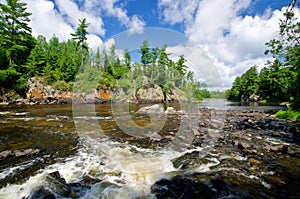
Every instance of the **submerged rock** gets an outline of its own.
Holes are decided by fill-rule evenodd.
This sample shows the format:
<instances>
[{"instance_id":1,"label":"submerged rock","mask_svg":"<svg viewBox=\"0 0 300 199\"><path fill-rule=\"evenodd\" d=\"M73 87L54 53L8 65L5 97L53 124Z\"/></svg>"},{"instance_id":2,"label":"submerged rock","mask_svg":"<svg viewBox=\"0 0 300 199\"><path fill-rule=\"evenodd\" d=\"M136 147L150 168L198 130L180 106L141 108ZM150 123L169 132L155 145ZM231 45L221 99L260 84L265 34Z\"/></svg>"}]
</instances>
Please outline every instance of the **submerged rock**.
<instances>
[{"instance_id":1,"label":"submerged rock","mask_svg":"<svg viewBox=\"0 0 300 199\"><path fill-rule=\"evenodd\" d=\"M0 160L3 159L9 158L12 157L16 157L33 156L38 154L43 151L39 150L41 149L25 149L21 150L12 150L14 151L10 150L2 151L0 154Z\"/></svg>"},{"instance_id":2,"label":"submerged rock","mask_svg":"<svg viewBox=\"0 0 300 199\"><path fill-rule=\"evenodd\" d=\"M166 179L160 179L162 180L156 182L151 188L151 190L155 195L158 199L164 199L162 198L171 199L175 199L179 198L184 199L206 199L213 198L214 194L214 192L208 185L201 183L197 183L189 179L176 176L170 180Z\"/></svg>"}]
</instances>

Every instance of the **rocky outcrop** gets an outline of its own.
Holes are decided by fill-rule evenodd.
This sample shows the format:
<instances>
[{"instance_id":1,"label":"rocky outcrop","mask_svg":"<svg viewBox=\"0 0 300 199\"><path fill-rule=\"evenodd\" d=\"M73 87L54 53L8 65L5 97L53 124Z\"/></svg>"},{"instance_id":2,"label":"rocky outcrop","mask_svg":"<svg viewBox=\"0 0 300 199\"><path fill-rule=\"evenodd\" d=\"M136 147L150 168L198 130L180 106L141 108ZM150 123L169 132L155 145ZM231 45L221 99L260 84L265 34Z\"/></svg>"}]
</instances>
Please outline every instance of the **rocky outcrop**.
<instances>
[{"instance_id":1,"label":"rocky outcrop","mask_svg":"<svg viewBox=\"0 0 300 199\"><path fill-rule=\"evenodd\" d=\"M48 85L44 85L42 81L38 78L33 77L28 80L28 90L25 97L29 100L29 103L40 104L58 104L81 103L97 103L95 104L104 103L110 101L113 96L117 96L122 94L123 90L118 90L114 91L99 89L100 90L95 89L88 93L73 93L75 92L57 90L52 87Z\"/></svg>"},{"instance_id":2,"label":"rocky outcrop","mask_svg":"<svg viewBox=\"0 0 300 199\"><path fill-rule=\"evenodd\" d=\"M53 89L52 87L48 85L46 87L43 83L39 78L33 78L35 77L28 79L28 90L26 94L26 97L29 101L29 103L44 104L60 104L71 103L73 96L72 92L66 91L62 91Z\"/></svg>"},{"instance_id":3,"label":"rocky outcrop","mask_svg":"<svg viewBox=\"0 0 300 199\"><path fill-rule=\"evenodd\" d=\"M26 95L26 99L22 99L20 96L13 92L0 88L0 103L3 104L63 104L78 103L99 104L114 101L129 103L152 103L175 102L179 102L188 101L183 91L177 88L176 89L168 90L165 94L159 85L155 84L150 84L147 78L145 76L143 82L143 86L138 88L131 88L125 92L122 88L118 88L113 90L98 89L94 89L88 92L74 92L55 89L52 86L44 84L41 78L37 77L33 77L29 79L27 84L28 88Z\"/></svg>"},{"instance_id":4,"label":"rocky outcrop","mask_svg":"<svg viewBox=\"0 0 300 199\"><path fill-rule=\"evenodd\" d=\"M164 95L162 89L157 85L155 84L150 86L148 85L144 86L144 88L139 89L137 92L136 97L138 101L146 103L160 102L164 102Z\"/></svg>"},{"instance_id":5,"label":"rocky outcrop","mask_svg":"<svg viewBox=\"0 0 300 199\"><path fill-rule=\"evenodd\" d=\"M12 91L9 90L2 87L0 87L0 104L10 104L15 102L15 103L20 101L21 97L16 92Z\"/></svg>"}]
</instances>

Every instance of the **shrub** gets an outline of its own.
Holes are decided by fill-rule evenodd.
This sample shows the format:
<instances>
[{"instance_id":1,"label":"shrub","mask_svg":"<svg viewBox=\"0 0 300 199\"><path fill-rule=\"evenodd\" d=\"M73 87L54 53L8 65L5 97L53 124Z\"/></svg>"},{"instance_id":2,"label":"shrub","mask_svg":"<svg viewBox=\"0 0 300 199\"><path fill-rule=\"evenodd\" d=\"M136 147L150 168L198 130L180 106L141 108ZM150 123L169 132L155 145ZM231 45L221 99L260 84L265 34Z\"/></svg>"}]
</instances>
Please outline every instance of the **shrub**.
<instances>
[{"instance_id":1,"label":"shrub","mask_svg":"<svg viewBox=\"0 0 300 199\"><path fill-rule=\"evenodd\" d=\"M285 111L281 110L279 111L275 114L276 116L276 117L284 119L290 119L294 121L300 121L300 112L291 110L292 109L290 109Z\"/></svg>"},{"instance_id":2,"label":"shrub","mask_svg":"<svg viewBox=\"0 0 300 199\"><path fill-rule=\"evenodd\" d=\"M69 86L68 83L67 83L64 81L57 81L53 84L53 88L57 90L65 91L69 90Z\"/></svg>"}]
</instances>

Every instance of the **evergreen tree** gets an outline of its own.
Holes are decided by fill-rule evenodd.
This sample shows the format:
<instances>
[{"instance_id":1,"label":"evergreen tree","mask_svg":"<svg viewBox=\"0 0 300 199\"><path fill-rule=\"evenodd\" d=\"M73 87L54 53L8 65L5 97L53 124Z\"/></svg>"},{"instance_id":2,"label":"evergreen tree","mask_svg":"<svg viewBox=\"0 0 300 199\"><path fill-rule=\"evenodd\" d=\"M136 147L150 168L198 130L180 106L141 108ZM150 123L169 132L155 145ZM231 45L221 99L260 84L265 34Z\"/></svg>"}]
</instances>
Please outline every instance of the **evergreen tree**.
<instances>
[{"instance_id":1,"label":"evergreen tree","mask_svg":"<svg viewBox=\"0 0 300 199\"><path fill-rule=\"evenodd\" d=\"M84 58L85 51L88 51L87 39L87 35L89 34L87 31L87 29L89 25L86 21L86 18L82 18L84 19L79 19L79 25L76 31L77 32L70 34L72 35L74 40L76 40L81 47L81 63L83 66Z\"/></svg>"},{"instance_id":2,"label":"evergreen tree","mask_svg":"<svg viewBox=\"0 0 300 199\"><path fill-rule=\"evenodd\" d=\"M149 46L149 44L147 40L144 40L142 46L140 47L140 51L139 51L141 55L141 60L140 60L143 65L143 69L145 72L146 66L147 64L151 63L151 52Z\"/></svg>"},{"instance_id":3,"label":"evergreen tree","mask_svg":"<svg viewBox=\"0 0 300 199\"><path fill-rule=\"evenodd\" d=\"M26 3L20 2L20 0L7 0L7 4L0 4L0 42L1 46L5 48L6 53L8 61L10 66L13 66L14 64L19 65L25 62L31 50L34 45L34 40L31 34L32 31L28 24L30 21L29 17L32 13L26 12Z\"/></svg>"},{"instance_id":4,"label":"evergreen tree","mask_svg":"<svg viewBox=\"0 0 300 199\"><path fill-rule=\"evenodd\" d=\"M128 49L125 49L124 54L124 62L127 68L130 69L131 67L131 57L129 52Z\"/></svg>"}]
</instances>

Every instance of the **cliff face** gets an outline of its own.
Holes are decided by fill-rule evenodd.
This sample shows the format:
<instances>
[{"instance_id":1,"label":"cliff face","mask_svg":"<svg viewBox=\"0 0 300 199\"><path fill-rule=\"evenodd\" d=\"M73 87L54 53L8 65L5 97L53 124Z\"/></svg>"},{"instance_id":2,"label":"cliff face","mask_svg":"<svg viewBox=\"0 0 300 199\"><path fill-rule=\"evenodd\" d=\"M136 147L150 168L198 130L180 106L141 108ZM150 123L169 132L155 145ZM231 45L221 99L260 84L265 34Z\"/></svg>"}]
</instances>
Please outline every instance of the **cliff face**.
<instances>
[{"instance_id":1,"label":"cliff face","mask_svg":"<svg viewBox=\"0 0 300 199\"><path fill-rule=\"evenodd\" d=\"M44 85L39 78L30 78L28 81L28 90L26 94L27 102L37 104L55 104L78 103L105 103L113 100L131 103L160 103L165 102L184 101L188 101L186 97L184 97L184 92L178 89L170 90L164 94L162 90L159 86L155 84L151 85L147 83L142 87L137 89L132 89L125 92L121 89L109 90L98 89L100 90L95 89L91 92L87 93L75 93L68 91L63 91L57 90L52 87L48 85Z\"/></svg>"}]
</instances>

